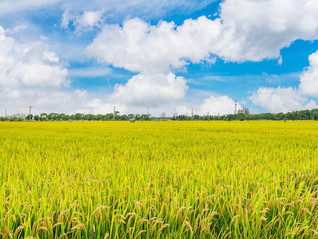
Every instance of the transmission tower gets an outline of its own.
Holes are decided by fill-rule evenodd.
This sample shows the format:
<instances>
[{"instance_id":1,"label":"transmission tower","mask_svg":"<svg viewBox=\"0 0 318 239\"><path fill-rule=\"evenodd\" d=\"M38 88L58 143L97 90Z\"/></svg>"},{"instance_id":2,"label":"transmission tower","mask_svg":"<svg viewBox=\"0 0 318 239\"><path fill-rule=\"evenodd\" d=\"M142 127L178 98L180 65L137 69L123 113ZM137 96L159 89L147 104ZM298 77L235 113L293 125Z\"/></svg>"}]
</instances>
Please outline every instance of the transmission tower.
<instances>
[{"instance_id":1,"label":"transmission tower","mask_svg":"<svg viewBox=\"0 0 318 239\"><path fill-rule=\"evenodd\" d=\"M31 117L32 109L34 107L30 106L29 107L29 121L31 121Z\"/></svg>"}]
</instances>

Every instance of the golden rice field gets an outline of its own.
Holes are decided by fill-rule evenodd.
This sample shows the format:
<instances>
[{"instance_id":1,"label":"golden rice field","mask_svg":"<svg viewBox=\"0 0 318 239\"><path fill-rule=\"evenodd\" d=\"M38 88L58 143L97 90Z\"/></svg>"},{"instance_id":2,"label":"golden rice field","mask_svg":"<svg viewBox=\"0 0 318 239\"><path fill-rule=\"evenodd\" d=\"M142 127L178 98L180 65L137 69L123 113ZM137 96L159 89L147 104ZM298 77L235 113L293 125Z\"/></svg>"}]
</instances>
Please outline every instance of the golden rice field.
<instances>
[{"instance_id":1,"label":"golden rice field","mask_svg":"<svg viewBox=\"0 0 318 239\"><path fill-rule=\"evenodd\" d=\"M313 121L303 122L138 122L134 124L127 122L0 122L0 238L189 238L318 238L318 123Z\"/></svg>"}]
</instances>

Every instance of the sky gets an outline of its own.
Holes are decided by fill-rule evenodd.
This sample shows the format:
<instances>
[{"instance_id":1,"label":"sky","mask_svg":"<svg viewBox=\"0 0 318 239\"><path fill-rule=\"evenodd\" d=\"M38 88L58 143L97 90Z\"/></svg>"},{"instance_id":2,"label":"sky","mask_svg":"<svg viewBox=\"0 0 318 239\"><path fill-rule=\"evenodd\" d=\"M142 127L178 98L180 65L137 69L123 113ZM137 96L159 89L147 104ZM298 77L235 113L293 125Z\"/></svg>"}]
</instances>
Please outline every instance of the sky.
<instances>
[{"instance_id":1,"label":"sky","mask_svg":"<svg viewBox=\"0 0 318 239\"><path fill-rule=\"evenodd\" d=\"M28 106L32 106L33 114L48 113L67 113L104 114L113 112L113 106L122 114L149 112L152 116L182 114L191 115L192 109L195 114L206 115L221 115L234 113L236 100L239 108L249 108L251 113L270 112L274 113L317 108L318 96L318 0L112 0L0 0L0 115L9 114L28 113Z\"/></svg>"}]
</instances>

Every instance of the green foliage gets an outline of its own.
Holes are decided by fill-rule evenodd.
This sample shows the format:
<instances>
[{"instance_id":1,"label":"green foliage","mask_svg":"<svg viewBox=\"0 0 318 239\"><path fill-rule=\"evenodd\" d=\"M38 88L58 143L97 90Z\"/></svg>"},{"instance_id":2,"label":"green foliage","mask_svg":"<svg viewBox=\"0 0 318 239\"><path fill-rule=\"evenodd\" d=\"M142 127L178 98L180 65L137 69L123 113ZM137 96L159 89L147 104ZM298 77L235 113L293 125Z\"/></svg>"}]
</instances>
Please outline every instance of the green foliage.
<instances>
[{"instance_id":1,"label":"green foliage","mask_svg":"<svg viewBox=\"0 0 318 239\"><path fill-rule=\"evenodd\" d=\"M172 117L161 116L159 117L152 117L147 114L127 114L119 115L117 110L115 117L115 121L128 121L133 118L137 121L165 120L188 121L194 120L197 121L234 121L267 120L280 121L293 120L318 120L318 109L297 111L285 113L279 113L275 114L271 113L253 114L249 114L249 110L245 107L242 111L241 109L238 114L232 114L221 116L204 115L202 116L196 114L192 116L182 115L176 115ZM73 115L67 115L63 113L60 114L56 113L45 114L47 113L41 113L39 117L32 117L33 120L38 121L63 121L74 120L81 121L79 120L90 121L114 121L114 115L113 113L93 115L94 114L87 114L77 113ZM1 117L0 121L4 121L8 120L13 121L20 121L22 117L11 116L7 117ZM28 120L29 116L24 119Z\"/></svg>"}]
</instances>

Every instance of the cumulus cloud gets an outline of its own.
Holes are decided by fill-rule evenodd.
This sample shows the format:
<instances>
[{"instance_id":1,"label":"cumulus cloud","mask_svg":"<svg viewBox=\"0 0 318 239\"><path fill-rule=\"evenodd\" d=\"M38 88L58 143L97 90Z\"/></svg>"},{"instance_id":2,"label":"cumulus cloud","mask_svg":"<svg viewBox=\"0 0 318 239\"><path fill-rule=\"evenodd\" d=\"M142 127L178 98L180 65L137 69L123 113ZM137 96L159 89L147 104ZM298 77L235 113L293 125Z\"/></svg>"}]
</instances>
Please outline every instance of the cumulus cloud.
<instances>
[{"instance_id":1,"label":"cumulus cloud","mask_svg":"<svg viewBox=\"0 0 318 239\"><path fill-rule=\"evenodd\" d=\"M48 87L53 87L58 88L62 86L68 86L70 82L67 78L68 73L58 57L54 52L47 49L46 45L41 42L36 42L30 45L25 45L17 43L14 38L7 37L4 29L0 26L0 87L20 87L25 86Z\"/></svg>"},{"instance_id":2,"label":"cumulus cloud","mask_svg":"<svg viewBox=\"0 0 318 239\"><path fill-rule=\"evenodd\" d=\"M177 77L169 71L174 68L180 68L187 64L187 59L197 63L203 60L207 60L212 58L207 50L208 46L206 39L210 39L212 35L217 34L218 26L215 26L215 31L207 31L207 25L204 24L209 21L206 17L202 17L197 20L187 20L181 27L176 27L174 23L161 22L156 26L152 26L137 18L126 21L122 28L118 25L106 25L87 50L89 55L96 58L100 62L123 68L139 74L130 79L126 85L117 85L112 98L125 103L134 104L147 104L153 105L169 101L173 102L183 98L187 89L186 82L183 78ZM199 31L207 33L205 38L201 35L196 39L191 38ZM200 40L202 44L196 46L196 40Z\"/></svg>"},{"instance_id":3,"label":"cumulus cloud","mask_svg":"<svg viewBox=\"0 0 318 239\"><path fill-rule=\"evenodd\" d=\"M306 95L318 98L318 51L309 56L309 60L310 66L307 68L305 70L302 74L300 78L300 83L299 88L302 93Z\"/></svg>"},{"instance_id":4,"label":"cumulus cloud","mask_svg":"<svg viewBox=\"0 0 318 239\"><path fill-rule=\"evenodd\" d=\"M82 28L91 28L96 26L100 26L100 25L102 22L103 21L102 18L103 11L85 11L82 15L76 18L76 24Z\"/></svg>"},{"instance_id":5,"label":"cumulus cloud","mask_svg":"<svg viewBox=\"0 0 318 239\"><path fill-rule=\"evenodd\" d=\"M181 68L189 62L198 63L203 60L207 60L211 58L210 51L210 44L213 38L216 42L221 30L221 25L219 21L211 21L205 17L201 17L196 20L186 20L183 25L177 27L172 21L170 23L163 21L156 26L151 25L137 18L125 21L122 27L118 25L105 25L101 32L94 40L87 50L88 54L93 57L104 63L110 64L116 67L120 67L135 72L166 72L173 68Z\"/></svg>"},{"instance_id":6,"label":"cumulus cloud","mask_svg":"<svg viewBox=\"0 0 318 239\"><path fill-rule=\"evenodd\" d=\"M106 25L88 49L91 55L104 62L133 71L140 71L146 67L153 68L155 64L160 68L170 66L178 68L183 66L188 62L198 63L202 60L209 59L211 55L216 55L225 60L234 62L251 61L260 61L264 59L277 58L281 63L280 50L288 46L297 39L312 40L318 38L318 18L316 13L318 9L318 2L314 0L263 0L259 1L253 0L225 0L221 5L220 18L213 20L202 17L195 19L188 19L181 26L177 26L172 22L161 21L157 26L151 25L137 18L131 19L124 22L122 27L118 25Z\"/></svg>"},{"instance_id":7,"label":"cumulus cloud","mask_svg":"<svg viewBox=\"0 0 318 239\"><path fill-rule=\"evenodd\" d=\"M126 106L114 102L110 102L106 96L91 94L85 90L57 89L50 89L44 88L40 89L34 88L22 88L18 89L8 88L0 88L0 109L3 109L0 111L0 115L4 115L4 111L6 107L9 115L19 112L24 114L28 114L28 106L31 105L33 106L32 114L39 114L44 112L48 113L52 112L57 113L63 113L72 114L76 113L95 114L105 114L113 112L113 107L116 106L116 108L121 114L126 112Z\"/></svg>"},{"instance_id":8,"label":"cumulus cloud","mask_svg":"<svg viewBox=\"0 0 318 239\"><path fill-rule=\"evenodd\" d=\"M263 87L259 88L257 92L253 92L252 96L250 98L254 104L259 105L266 109L268 109L272 112L285 112L294 110L311 109L318 107L315 101L309 98L311 97L318 98L318 51L309 56L309 61L310 65L306 68L304 70L300 76L300 81L299 86L294 88L290 87L286 88L277 88Z\"/></svg>"},{"instance_id":9,"label":"cumulus cloud","mask_svg":"<svg viewBox=\"0 0 318 239\"><path fill-rule=\"evenodd\" d=\"M143 85L158 87L151 79L160 79L154 75L166 75L175 70L185 67L190 63L214 62L216 56L226 61L236 62L253 61L261 61L265 59L277 59L279 64L283 64L280 54L281 49L288 46L297 39L312 40L318 38L318 18L316 13L318 9L318 2L314 0L226 0L221 3L220 17L212 20L203 16L196 19L189 19L179 26L172 22L161 21L156 25L152 25L138 18L126 20L122 26L114 24L106 24L87 50L88 55L95 58L100 62L141 74L129 80L126 85L120 85L115 88L114 96L121 95L117 99L127 97L127 102L138 103L142 101L152 101L149 91L143 91ZM159 101L166 98L166 94L154 94ZM169 88L168 84L164 85L164 76L159 82L161 86ZM138 95L138 97L130 97L130 95ZM184 94L187 88L183 87ZM172 96L171 101L176 99Z\"/></svg>"},{"instance_id":10,"label":"cumulus cloud","mask_svg":"<svg viewBox=\"0 0 318 239\"><path fill-rule=\"evenodd\" d=\"M206 99L205 98L203 103L200 107L200 114L203 115L208 115L206 114L213 115L219 115L234 114L235 108L235 101L227 96L212 96ZM242 109L241 105L237 102L237 110Z\"/></svg>"},{"instance_id":11,"label":"cumulus cloud","mask_svg":"<svg viewBox=\"0 0 318 239\"><path fill-rule=\"evenodd\" d=\"M82 14L78 15L72 15L68 9L66 10L65 10L62 16L61 25L64 28L68 28L70 24L74 26L75 26L77 32L92 30L96 27L101 27L104 21L103 18L103 10L97 11L84 11Z\"/></svg>"},{"instance_id":12,"label":"cumulus cloud","mask_svg":"<svg viewBox=\"0 0 318 239\"><path fill-rule=\"evenodd\" d=\"M185 105L181 105L177 106L175 110L177 115L188 115L188 116L192 114L192 109L189 107Z\"/></svg>"},{"instance_id":13,"label":"cumulus cloud","mask_svg":"<svg viewBox=\"0 0 318 239\"><path fill-rule=\"evenodd\" d=\"M240 103L239 103L227 96L223 95L224 96L210 96L209 98L205 98L201 104L193 105L192 104L192 108L186 105L179 105L175 107L175 111L177 115L186 115L190 116L192 113L200 115L215 115L213 116L221 115L234 114L235 108L235 104L237 104L237 110L243 109L242 108L242 107Z\"/></svg>"},{"instance_id":14,"label":"cumulus cloud","mask_svg":"<svg viewBox=\"0 0 318 239\"><path fill-rule=\"evenodd\" d=\"M116 85L114 92L111 96L111 99L115 101L120 102L127 104L138 105L148 105L155 106L161 104L167 103L180 100L184 98L187 88L185 79L182 77L176 77L172 72L167 75L159 74L146 75L148 74L141 74L134 76L124 85Z\"/></svg>"},{"instance_id":15,"label":"cumulus cloud","mask_svg":"<svg viewBox=\"0 0 318 239\"><path fill-rule=\"evenodd\" d=\"M109 113L113 113L114 109L114 105L116 107L116 111L119 111L120 115L121 114L125 113L127 108L125 105L119 104L115 104L107 103L101 100L101 99L96 98L91 100L85 104L85 108L84 108L80 111L86 113L98 114L102 113L104 114Z\"/></svg>"},{"instance_id":16,"label":"cumulus cloud","mask_svg":"<svg viewBox=\"0 0 318 239\"><path fill-rule=\"evenodd\" d=\"M310 40L317 39L318 35L318 17L316 13L318 9L318 2L315 0L227 0L221 3L221 10L220 15L223 25L223 46L217 54L222 58L229 61L260 61L264 59L279 58L281 49L288 46L297 39Z\"/></svg>"},{"instance_id":17,"label":"cumulus cloud","mask_svg":"<svg viewBox=\"0 0 318 239\"><path fill-rule=\"evenodd\" d=\"M42 42L35 42L28 44L23 44L18 42L12 37L7 36L4 29L0 26L0 108L8 108L9 113L16 113L15 110L22 112L26 111L28 104L37 108L37 110L48 111L57 109L70 111L73 107L86 98L86 93L79 91L68 91L66 90L70 84L68 77L68 71L55 52L49 50L48 46Z\"/></svg>"},{"instance_id":18,"label":"cumulus cloud","mask_svg":"<svg viewBox=\"0 0 318 239\"><path fill-rule=\"evenodd\" d=\"M284 88L280 88L260 87L257 92L254 92L250 98L254 104L259 105L266 109L270 110L270 111L275 113L279 112L283 112L285 113L290 111L308 109L312 109L317 107L315 100L310 100L297 89L292 87Z\"/></svg>"},{"instance_id":19,"label":"cumulus cloud","mask_svg":"<svg viewBox=\"0 0 318 239\"><path fill-rule=\"evenodd\" d=\"M101 31L87 49L88 55L95 58L102 63L125 69L137 73L125 84L116 86L110 99L123 104L138 105L157 105L162 103L180 101L185 95L187 89L186 80L173 74L174 70L186 67L190 63L208 62L213 63L217 57L230 62L261 61L265 59L277 59L279 64L283 64L279 51L298 39L313 40L318 38L318 2L314 0L224 0L220 5L220 16L213 20L203 16L197 19L189 19L179 26L172 22L161 21L156 25L152 25L138 18L133 18L125 21L122 25L114 24L105 24ZM0 79L5 79L1 75L9 76L12 81L5 83L6 87L10 84L20 84L28 86L37 85L59 87L67 84L66 76L67 72L60 64L58 57L53 52L41 50L38 46L23 46L19 44L12 53L6 51L5 46L0 54L0 62L1 66ZM83 11L83 6L88 6L85 0L80 0L74 3L68 1L65 7L70 10L65 12L61 23L65 28L71 23L79 30L89 29L103 25L103 17L110 13L123 13L134 12L133 16L140 16L146 19L145 14L153 12L153 8L159 9L156 13L178 8L195 10L206 6L213 1L184 0L160 1L133 0L105 1L94 0L89 2L90 6ZM314 54L310 60L310 66L302 75L299 89L285 88L272 89L268 88L260 88L258 92L254 93L251 99L258 104L263 104L266 95L270 95L277 104L269 104L274 111L287 109L287 98L291 99L292 105L308 106L307 96L317 96L316 58ZM13 6L21 5L21 9L29 2L31 8L60 2L56 0L34 1L14 0L9 2L0 3L0 14L6 11L13 11ZM14 40L2 34L1 39L9 46L17 44ZM206 111L212 103L207 99L207 104L202 110ZM41 77L32 76L36 69L41 73ZM48 79L51 75L60 80L52 81ZM18 92L12 92L11 97L18 97ZM1 54L6 58L8 62L1 61Z\"/></svg>"}]
</instances>

